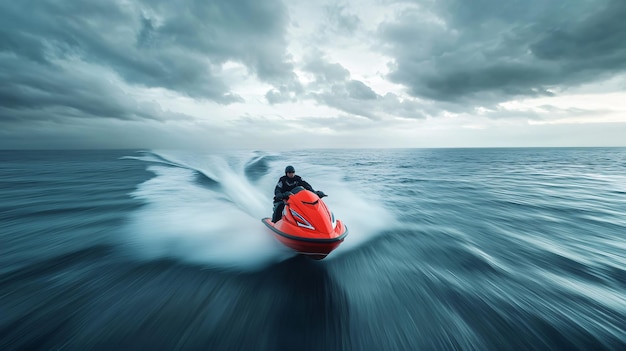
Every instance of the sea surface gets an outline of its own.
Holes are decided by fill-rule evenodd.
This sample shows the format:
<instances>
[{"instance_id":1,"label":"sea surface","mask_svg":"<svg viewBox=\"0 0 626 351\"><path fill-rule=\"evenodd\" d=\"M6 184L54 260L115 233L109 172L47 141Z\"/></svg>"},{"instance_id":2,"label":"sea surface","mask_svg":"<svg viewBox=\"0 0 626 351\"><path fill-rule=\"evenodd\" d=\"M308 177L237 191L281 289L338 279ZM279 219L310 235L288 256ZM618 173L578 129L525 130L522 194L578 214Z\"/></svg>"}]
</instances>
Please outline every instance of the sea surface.
<instances>
[{"instance_id":1,"label":"sea surface","mask_svg":"<svg viewBox=\"0 0 626 351\"><path fill-rule=\"evenodd\" d=\"M0 350L626 350L626 148L507 148L503 149L392 149L206 152L147 150L63 151L0 151ZM318 262L296 255L275 240L260 219L271 215L273 187L289 163L308 183L330 195L323 200L350 231L344 243L326 259Z\"/></svg>"}]
</instances>

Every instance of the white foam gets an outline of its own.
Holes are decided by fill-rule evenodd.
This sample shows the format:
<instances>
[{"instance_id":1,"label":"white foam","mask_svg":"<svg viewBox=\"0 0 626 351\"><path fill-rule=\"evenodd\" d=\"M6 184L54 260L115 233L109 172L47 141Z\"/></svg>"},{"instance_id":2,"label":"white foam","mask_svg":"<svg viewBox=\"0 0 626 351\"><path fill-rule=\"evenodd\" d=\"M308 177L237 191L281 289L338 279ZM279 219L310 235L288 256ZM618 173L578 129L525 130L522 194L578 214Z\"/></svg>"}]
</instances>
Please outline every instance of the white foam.
<instances>
[{"instance_id":1,"label":"white foam","mask_svg":"<svg viewBox=\"0 0 626 351\"><path fill-rule=\"evenodd\" d=\"M155 177L141 184L131 195L145 202L144 206L130 215L126 241L129 247L142 257L149 259L168 257L211 266L246 269L260 268L270 263L282 260L295 254L277 242L261 222L261 218L271 216L273 188L288 161L271 161L270 166L271 171L253 183L245 177L244 165L253 158L250 154L208 155L188 153L160 152L155 156L149 154L135 159L153 163L147 168L155 173ZM324 199L329 207L349 228L350 232L344 243L328 258L339 257L342 253L357 247L380 232L391 217L376 201L367 199L356 192L343 180L337 168L310 165L299 159L297 164L299 173L317 189L321 189L331 196ZM205 175L219 185L211 186L197 180L200 173Z\"/></svg>"}]
</instances>

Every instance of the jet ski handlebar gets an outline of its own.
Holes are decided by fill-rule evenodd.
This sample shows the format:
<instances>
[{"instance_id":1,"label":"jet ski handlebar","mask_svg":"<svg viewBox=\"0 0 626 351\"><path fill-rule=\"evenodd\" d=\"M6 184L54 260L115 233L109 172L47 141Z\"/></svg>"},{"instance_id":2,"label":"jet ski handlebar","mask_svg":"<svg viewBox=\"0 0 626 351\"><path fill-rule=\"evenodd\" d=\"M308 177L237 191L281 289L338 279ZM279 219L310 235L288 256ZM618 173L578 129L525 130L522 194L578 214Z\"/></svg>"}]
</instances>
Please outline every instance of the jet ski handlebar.
<instances>
[{"instance_id":1,"label":"jet ski handlebar","mask_svg":"<svg viewBox=\"0 0 626 351\"><path fill-rule=\"evenodd\" d=\"M293 194L296 194L301 191L306 189L302 186L298 186L291 190L292 195Z\"/></svg>"},{"instance_id":2,"label":"jet ski handlebar","mask_svg":"<svg viewBox=\"0 0 626 351\"><path fill-rule=\"evenodd\" d=\"M282 200L286 202L292 194L293 195L294 195L304 190L306 190L303 186L299 186L297 187L296 187L290 191L278 195L277 198ZM322 198L328 196L322 191L312 191L320 198Z\"/></svg>"},{"instance_id":3,"label":"jet ski handlebar","mask_svg":"<svg viewBox=\"0 0 626 351\"><path fill-rule=\"evenodd\" d=\"M302 186L298 186L296 187L290 191L283 194L282 198L283 200L287 200L291 195L294 195L300 192L300 191L307 190ZM322 198L328 196L322 191L312 191L320 198Z\"/></svg>"}]
</instances>

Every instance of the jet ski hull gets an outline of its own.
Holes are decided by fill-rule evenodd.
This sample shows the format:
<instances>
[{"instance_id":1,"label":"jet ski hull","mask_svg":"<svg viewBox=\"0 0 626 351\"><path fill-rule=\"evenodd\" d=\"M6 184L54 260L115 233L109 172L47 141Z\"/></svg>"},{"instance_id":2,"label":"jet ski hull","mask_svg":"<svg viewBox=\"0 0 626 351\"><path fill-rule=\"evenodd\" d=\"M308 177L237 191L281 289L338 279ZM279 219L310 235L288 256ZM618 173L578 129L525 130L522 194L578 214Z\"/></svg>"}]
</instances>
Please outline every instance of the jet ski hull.
<instances>
[{"instance_id":1,"label":"jet ski hull","mask_svg":"<svg viewBox=\"0 0 626 351\"><path fill-rule=\"evenodd\" d=\"M268 218L263 218L262 222L270 229L275 237L286 246L301 254L303 254L315 259L323 259L342 243L347 234L347 228L340 220L336 220L333 214L322 200L318 193L314 193L302 187L295 187L288 198L284 199L285 203L281 219L274 223Z\"/></svg>"},{"instance_id":2,"label":"jet ski hull","mask_svg":"<svg viewBox=\"0 0 626 351\"><path fill-rule=\"evenodd\" d=\"M281 219L276 223L272 223L270 218L263 218L262 221L272 232L275 238L286 246L299 253L318 260L324 259L327 255L338 247L344 240L348 233L346 228L341 221L337 221L337 224L332 233L325 234L297 227Z\"/></svg>"}]
</instances>

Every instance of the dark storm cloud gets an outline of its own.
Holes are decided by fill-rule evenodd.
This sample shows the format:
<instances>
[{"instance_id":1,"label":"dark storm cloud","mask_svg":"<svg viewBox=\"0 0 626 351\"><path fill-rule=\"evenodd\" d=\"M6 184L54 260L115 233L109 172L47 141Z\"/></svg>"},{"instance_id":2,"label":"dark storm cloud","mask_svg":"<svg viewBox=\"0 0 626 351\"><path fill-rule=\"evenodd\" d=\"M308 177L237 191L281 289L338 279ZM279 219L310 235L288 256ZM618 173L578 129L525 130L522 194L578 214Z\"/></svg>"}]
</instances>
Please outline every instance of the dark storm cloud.
<instances>
[{"instance_id":1,"label":"dark storm cloud","mask_svg":"<svg viewBox=\"0 0 626 351\"><path fill-rule=\"evenodd\" d=\"M362 82L357 80L351 80L346 83L346 90L349 97L358 100L372 100L377 99L377 95L370 87L366 85Z\"/></svg>"},{"instance_id":2,"label":"dark storm cloud","mask_svg":"<svg viewBox=\"0 0 626 351\"><path fill-rule=\"evenodd\" d=\"M350 72L340 64L336 63L330 63L321 58L322 53L316 52L314 56L309 57L303 68L306 71L313 74L317 82L329 82L344 81L350 77Z\"/></svg>"},{"instance_id":3,"label":"dark storm cloud","mask_svg":"<svg viewBox=\"0 0 626 351\"><path fill-rule=\"evenodd\" d=\"M319 92L310 94L314 99L320 103L354 115L365 117L374 120L380 120L387 116L407 118L424 118L428 115L423 111L423 105L413 100L404 100L392 93L388 93L383 96L377 94L369 87L362 82L357 80L349 80L341 83L334 84Z\"/></svg>"},{"instance_id":4,"label":"dark storm cloud","mask_svg":"<svg viewBox=\"0 0 626 351\"><path fill-rule=\"evenodd\" d=\"M312 95L318 102L338 109L348 113L372 119L379 119L380 117L372 103L375 101L378 96L374 94L374 98L365 99L361 99L360 96L352 94L349 88L351 84L364 85L362 82L351 80L340 84L334 84L327 90L317 93L313 93Z\"/></svg>"},{"instance_id":5,"label":"dark storm cloud","mask_svg":"<svg viewBox=\"0 0 626 351\"><path fill-rule=\"evenodd\" d=\"M284 38L287 19L286 10L281 2L276 0L266 1L242 0L240 1L188 1L183 3L167 1L163 1L157 6L147 6L155 2L146 1L142 8L150 9L143 16L151 20L149 25L144 25L143 34L139 38L149 38L149 46L145 50L153 55L160 68L172 62L178 63L177 68L184 69L187 64L191 67L185 76L176 77L175 82L196 82L201 93L213 85L221 86L225 83L213 78L211 67L205 64L219 65L230 60L243 63L262 80L271 83L283 83L294 79L291 63L285 53L286 42ZM164 74L166 85L170 75ZM200 74L205 76L193 77Z\"/></svg>"},{"instance_id":6,"label":"dark storm cloud","mask_svg":"<svg viewBox=\"0 0 626 351\"><path fill-rule=\"evenodd\" d=\"M8 83L0 85L0 122L11 122L41 120L57 120L69 117L100 117L126 120L149 119L163 119L173 116L167 115L155 104L147 104L139 105L125 94L114 84L107 79L103 79L102 72L92 69L87 70L78 68L78 62L73 66L61 66L42 63L30 63L25 70L23 62L14 56L0 53L0 81Z\"/></svg>"},{"instance_id":7,"label":"dark storm cloud","mask_svg":"<svg viewBox=\"0 0 626 351\"><path fill-rule=\"evenodd\" d=\"M318 102L352 114L374 119L379 118L375 112L369 107L364 104L362 100L376 100L378 96L372 89L360 81L350 79L350 72L340 64L327 62L323 57L322 53L316 52L307 58L307 62L303 65L303 70L313 75L315 79L307 88L308 94Z\"/></svg>"},{"instance_id":8,"label":"dark storm cloud","mask_svg":"<svg viewBox=\"0 0 626 351\"><path fill-rule=\"evenodd\" d=\"M552 90L602 79L626 71L626 2L622 0L575 1L545 0L513 0L509 1L487 0L472 1L458 0L442 0L437 2L423 1L407 1L418 5L404 12L394 20L382 24L379 29L380 37L394 59L390 80L407 86L411 95L443 101L497 102L516 96L550 95Z\"/></svg>"},{"instance_id":9,"label":"dark storm cloud","mask_svg":"<svg viewBox=\"0 0 626 351\"><path fill-rule=\"evenodd\" d=\"M277 87L267 92L265 96L267 100L270 104L277 104L287 102L294 102L298 100L298 96L302 94L304 89L300 82L295 80L289 84L284 84Z\"/></svg>"},{"instance_id":10,"label":"dark storm cloud","mask_svg":"<svg viewBox=\"0 0 626 351\"><path fill-rule=\"evenodd\" d=\"M327 62L322 52L316 52L308 56L303 66L303 70L314 77L314 81L306 86L307 94L303 98L311 97L320 103L348 113L374 120L382 119L386 115L409 118L421 118L425 117L420 104L414 101L402 100L394 94L389 93L384 96L377 94L372 88L362 81L351 79L349 71L340 64Z\"/></svg>"},{"instance_id":11,"label":"dark storm cloud","mask_svg":"<svg viewBox=\"0 0 626 351\"><path fill-rule=\"evenodd\" d=\"M350 72L340 64L327 62L323 59L324 53L317 47L324 47L340 38L354 40L354 33L358 31L361 21L357 15L353 14L347 4L333 4L322 7L322 15L316 20L314 28L307 33L305 39L301 39L306 45L308 52L302 63L301 70L313 74L315 81L311 84L306 85L300 84L295 77L290 84L276 85L266 93L265 97L270 104L276 104L296 101L313 97L318 102L323 104L330 103L330 107L338 108L347 111L343 106L352 105L349 103L345 104L335 99L331 96L324 98L333 89L345 90L345 85L350 79ZM294 25L299 27L298 18L294 18ZM356 110L350 107L350 111Z\"/></svg>"},{"instance_id":12,"label":"dark storm cloud","mask_svg":"<svg viewBox=\"0 0 626 351\"><path fill-rule=\"evenodd\" d=\"M271 84L293 84L294 76L289 58L285 53L286 43L284 37L287 14L282 2L277 0L259 1L250 0L230 1L187 1L181 2L159 1L88 1L69 0L61 1L42 0L38 1L7 1L0 3L0 52L2 83L0 94L3 119L19 118L27 111L45 110L71 112L79 115L81 111L87 116L103 116L123 119L136 118L160 118L150 115L156 111L135 105L118 87L100 81L97 75L80 75L68 66L67 62L82 62L114 72L129 85L166 88L195 98L211 100L224 104L242 101L221 77L221 64L230 61L242 63L262 80Z\"/></svg>"}]
</instances>

